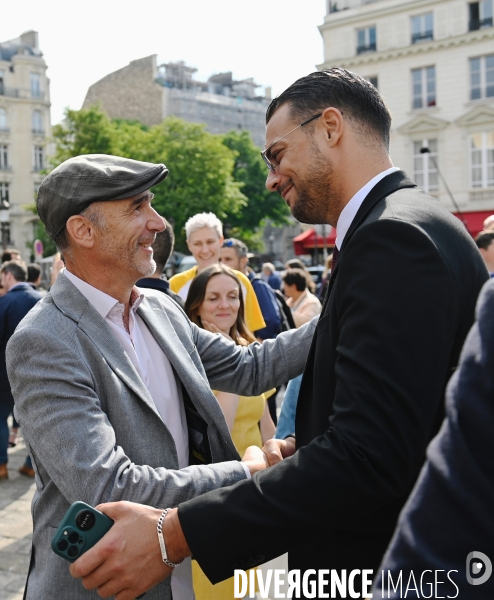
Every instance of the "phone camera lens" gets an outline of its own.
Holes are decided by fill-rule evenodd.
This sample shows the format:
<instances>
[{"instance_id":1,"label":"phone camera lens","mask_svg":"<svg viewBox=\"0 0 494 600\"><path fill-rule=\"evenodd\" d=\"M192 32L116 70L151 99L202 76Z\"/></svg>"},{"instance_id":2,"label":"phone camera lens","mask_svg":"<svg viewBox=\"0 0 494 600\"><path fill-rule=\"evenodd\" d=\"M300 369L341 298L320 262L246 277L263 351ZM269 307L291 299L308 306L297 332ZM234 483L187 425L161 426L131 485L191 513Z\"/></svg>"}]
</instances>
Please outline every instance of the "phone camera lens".
<instances>
[{"instance_id":1,"label":"phone camera lens","mask_svg":"<svg viewBox=\"0 0 494 600\"><path fill-rule=\"evenodd\" d=\"M75 544L78 543L79 539L79 534L75 532L73 532L69 534L68 539L71 544Z\"/></svg>"},{"instance_id":2,"label":"phone camera lens","mask_svg":"<svg viewBox=\"0 0 494 600\"><path fill-rule=\"evenodd\" d=\"M57 544L57 546L60 551L64 551L66 550L68 546L68 542L64 539L60 539Z\"/></svg>"},{"instance_id":3,"label":"phone camera lens","mask_svg":"<svg viewBox=\"0 0 494 600\"><path fill-rule=\"evenodd\" d=\"M69 557L73 558L77 556L79 552L79 550L77 546L72 545L71 547L70 545L66 553L70 556Z\"/></svg>"},{"instance_id":4,"label":"phone camera lens","mask_svg":"<svg viewBox=\"0 0 494 600\"><path fill-rule=\"evenodd\" d=\"M95 515L91 511L87 510L81 510L77 515L75 521L78 528L83 531L88 531L94 526L95 522Z\"/></svg>"}]
</instances>

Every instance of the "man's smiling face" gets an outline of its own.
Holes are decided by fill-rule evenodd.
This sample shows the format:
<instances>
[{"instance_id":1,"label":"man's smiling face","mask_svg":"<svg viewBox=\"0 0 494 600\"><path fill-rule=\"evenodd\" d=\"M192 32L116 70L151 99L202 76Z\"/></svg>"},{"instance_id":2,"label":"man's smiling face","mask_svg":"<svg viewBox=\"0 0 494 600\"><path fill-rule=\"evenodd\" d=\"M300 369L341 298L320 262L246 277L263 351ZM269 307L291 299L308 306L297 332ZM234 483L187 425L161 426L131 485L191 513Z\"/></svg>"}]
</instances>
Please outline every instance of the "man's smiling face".
<instances>
[{"instance_id":1,"label":"man's smiling face","mask_svg":"<svg viewBox=\"0 0 494 600\"><path fill-rule=\"evenodd\" d=\"M108 202L99 202L90 206L97 209L96 243L95 247L102 262L107 266L112 268L116 277L136 279L153 274L156 269L156 264L153 258L153 251L151 246L155 239L156 233L163 231L165 227L162 217L152 208L151 203L153 195L148 191L127 199Z\"/></svg>"},{"instance_id":2,"label":"man's smiling face","mask_svg":"<svg viewBox=\"0 0 494 600\"><path fill-rule=\"evenodd\" d=\"M267 157L275 168L275 173L269 171L266 183L267 190L278 192L286 202L295 218L302 222L314 224L319 223L327 223L327 210L331 197L331 182L334 170L331 160L325 153L324 144L321 151L320 142L323 138L324 131L317 130L320 125L320 118L305 126L295 130L281 140L276 141L299 125L291 116L289 103L284 103L274 114L267 125L266 136Z\"/></svg>"}]
</instances>

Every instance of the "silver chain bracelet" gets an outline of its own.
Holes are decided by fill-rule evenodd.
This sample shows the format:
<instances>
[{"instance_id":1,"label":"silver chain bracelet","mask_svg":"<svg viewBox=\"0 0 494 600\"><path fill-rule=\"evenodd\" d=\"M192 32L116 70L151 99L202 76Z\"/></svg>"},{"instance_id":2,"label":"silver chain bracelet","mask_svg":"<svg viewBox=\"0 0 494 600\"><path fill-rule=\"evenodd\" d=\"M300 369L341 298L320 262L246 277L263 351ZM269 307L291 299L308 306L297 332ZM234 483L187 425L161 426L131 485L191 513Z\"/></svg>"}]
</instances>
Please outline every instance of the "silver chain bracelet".
<instances>
[{"instance_id":1,"label":"silver chain bracelet","mask_svg":"<svg viewBox=\"0 0 494 600\"><path fill-rule=\"evenodd\" d=\"M157 530L158 536L162 557L163 562L168 566L172 568L176 567L183 562L183 559L176 563L171 562L168 558L162 530L162 526L165 518L168 513L172 508L166 508L162 513L158 521L157 526Z\"/></svg>"}]
</instances>

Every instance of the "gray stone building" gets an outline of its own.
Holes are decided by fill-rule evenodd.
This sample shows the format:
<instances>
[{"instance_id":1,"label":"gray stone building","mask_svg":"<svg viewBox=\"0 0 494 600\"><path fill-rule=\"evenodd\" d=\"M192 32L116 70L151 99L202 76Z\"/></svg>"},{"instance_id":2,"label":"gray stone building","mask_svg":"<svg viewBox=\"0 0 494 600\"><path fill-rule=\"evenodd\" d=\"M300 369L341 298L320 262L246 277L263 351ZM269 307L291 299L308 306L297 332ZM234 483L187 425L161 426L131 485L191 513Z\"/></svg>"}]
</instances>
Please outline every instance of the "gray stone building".
<instances>
[{"instance_id":1,"label":"gray stone building","mask_svg":"<svg viewBox=\"0 0 494 600\"><path fill-rule=\"evenodd\" d=\"M44 176L41 172L46 168L47 144L51 134L50 123L50 103L49 80L46 76L47 65L39 48L37 31L29 31L15 39L0 43L0 198L3 208L0 212L5 243L17 247L26 260L31 256L25 242L33 242L33 228L38 219L33 213L25 210L26 205L33 204L37 190ZM7 201L10 206L7 210Z\"/></svg>"},{"instance_id":2,"label":"gray stone building","mask_svg":"<svg viewBox=\"0 0 494 600\"><path fill-rule=\"evenodd\" d=\"M208 131L212 133L225 133L232 130L249 130L254 142L260 147L264 147L265 115L270 99L270 89L266 88L265 95L256 95L257 85L252 78L239 81L234 80L231 72L217 74L212 76L205 82L196 81L193 77L196 70L182 61L158 65L156 54L130 62L127 66L112 73L90 86L83 104L83 109L99 103L110 117L137 120L149 126L161 123L164 118L173 115L190 122L205 123Z\"/></svg>"}]
</instances>

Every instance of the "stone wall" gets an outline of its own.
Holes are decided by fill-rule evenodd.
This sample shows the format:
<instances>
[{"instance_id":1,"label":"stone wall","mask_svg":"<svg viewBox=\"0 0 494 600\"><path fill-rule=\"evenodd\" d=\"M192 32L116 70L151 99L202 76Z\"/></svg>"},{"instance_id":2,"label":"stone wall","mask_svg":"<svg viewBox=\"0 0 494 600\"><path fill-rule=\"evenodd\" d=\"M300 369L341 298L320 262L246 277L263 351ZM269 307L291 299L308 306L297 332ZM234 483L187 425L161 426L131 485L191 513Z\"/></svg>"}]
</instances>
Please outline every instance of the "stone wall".
<instances>
[{"instance_id":1,"label":"stone wall","mask_svg":"<svg viewBox=\"0 0 494 600\"><path fill-rule=\"evenodd\" d=\"M163 88L155 82L157 75L156 54L133 61L128 65L106 76L91 86L88 91L82 107L86 108L99 103L103 110L112 118L119 118L139 121L149 126L161 123L163 119L162 108L162 100Z\"/></svg>"}]
</instances>

